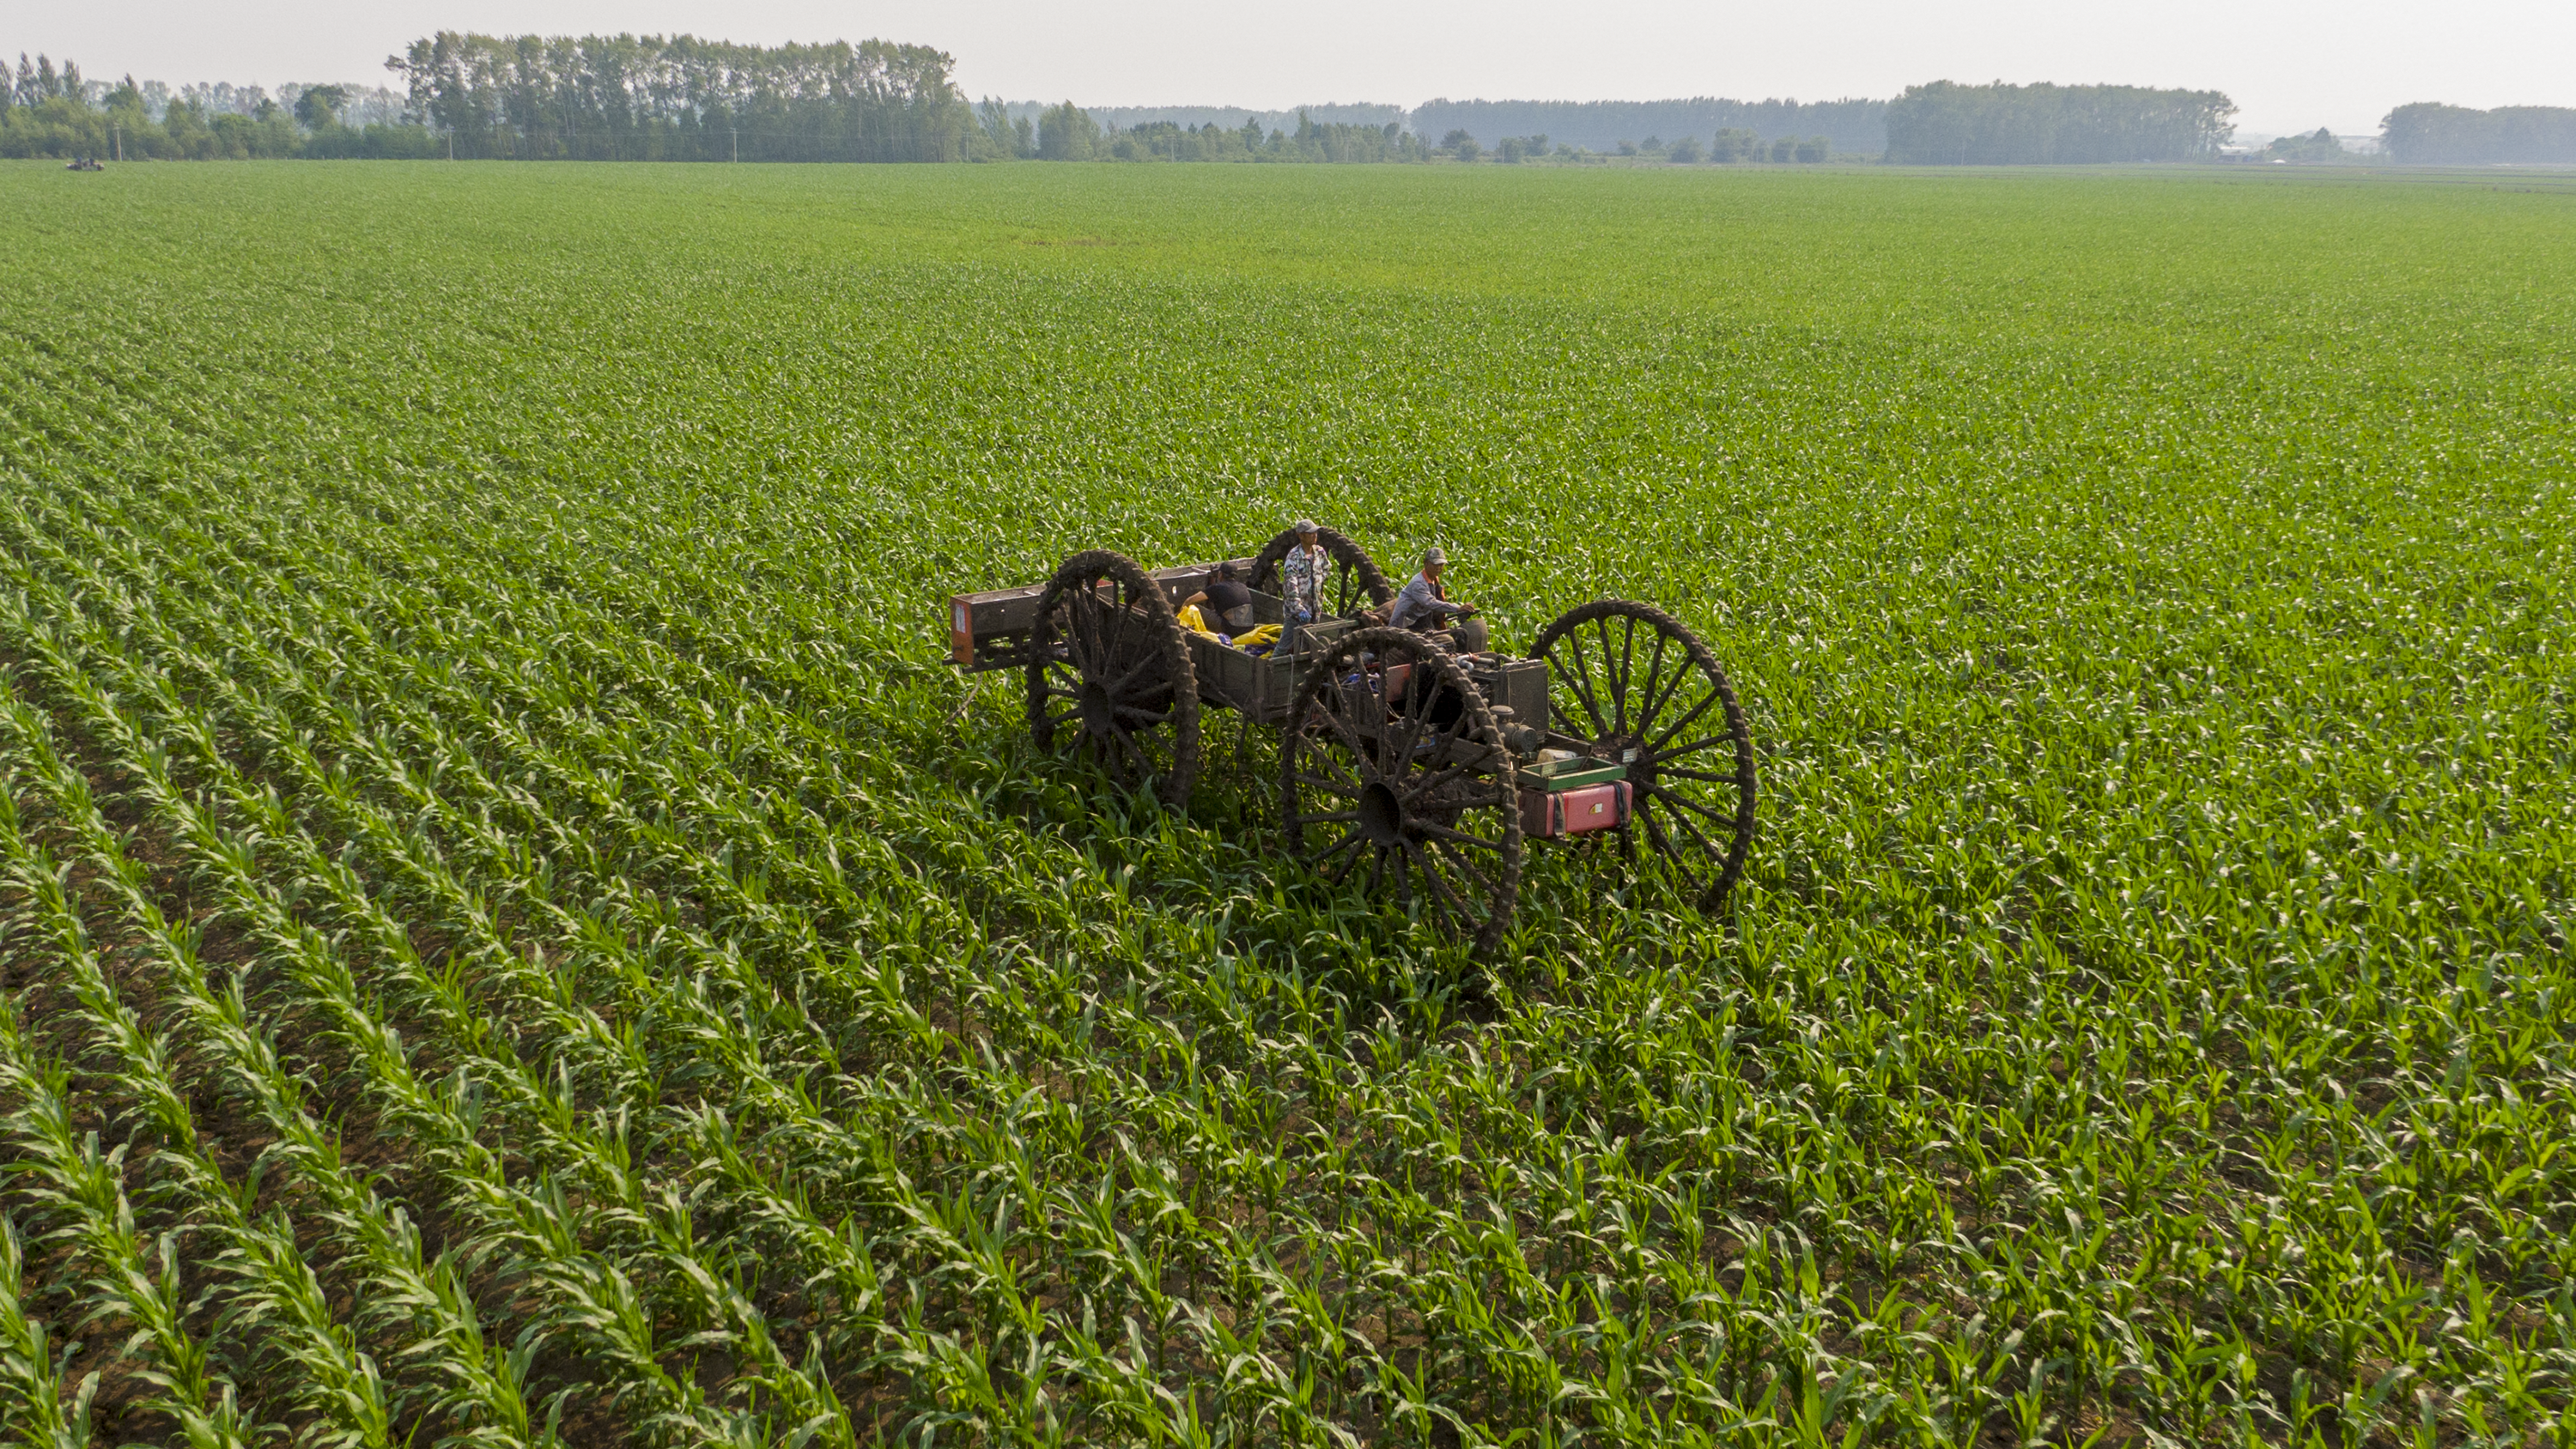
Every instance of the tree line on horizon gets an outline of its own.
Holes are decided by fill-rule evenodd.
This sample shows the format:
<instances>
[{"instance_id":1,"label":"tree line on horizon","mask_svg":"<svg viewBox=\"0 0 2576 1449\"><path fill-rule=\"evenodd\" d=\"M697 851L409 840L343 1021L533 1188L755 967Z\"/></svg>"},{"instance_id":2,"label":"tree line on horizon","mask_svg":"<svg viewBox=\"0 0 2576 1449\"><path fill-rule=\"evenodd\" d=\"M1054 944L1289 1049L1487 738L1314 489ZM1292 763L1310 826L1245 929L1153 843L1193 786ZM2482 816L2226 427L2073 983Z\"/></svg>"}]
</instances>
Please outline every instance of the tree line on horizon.
<instances>
[{"instance_id":1,"label":"tree line on horizon","mask_svg":"<svg viewBox=\"0 0 2576 1449\"><path fill-rule=\"evenodd\" d=\"M1464 128L1454 128L1436 143L1405 130L1398 122L1375 125L1318 121L1299 113L1294 128L1265 128L1253 114L1238 128L1210 122L1184 126L1176 121L1149 121L1122 129L1104 125L1069 100L1031 116L1015 116L1005 103L989 100L977 107L981 123L1015 158L1051 161L1298 161L1349 164L1379 162L1518 163L1553 159L1560 162L1593 161L1609 154L1671 163L1820 162L1829 159L1831 143L1825 136L1764 138L1748 128L1721 129L1703 149L1698 139L1618 141L1610 154L1554 142L1545 134L1501 137L1490 149Z\"/></svg>"},{"instance_id":2,"label":"tree line on horizon","mask_svg":"<svg viewBox=\"0 0 2576 1449\"><path fill-rule=\"evenodd\" d=\"M259 87L192 85L177 89L127 76L112 84L85 78L75 62L56 67L49 58L20 55L14 76L0 67L0 157L74 157L203 160L292 156L390 158L442 155L426 128L382 119L384 93L367 94L343 85L281 86L275 98Z\"/></svg>"},{"instance_id":3,"label":"tree line on horizon","mask_svg":"<svg viewBox=\"0 0 2576 1449\"><path fill-rule=\"evenodd\" d=\"M288 105L262 95L244 112L222 110L129 76L112 87L83 79L76 64L21 58L18 74L0 89L0 156L122 156L132 159L238 159L308 157L599 160L927 161L993 159L973 115L950 78L952 59L934 48L878 41L761 47L660 36L504 37L441 31L386 62L404 83L401 116L353 126L342 112L355 87L280 87L296 94Z\"/></svg>"},{"instance_id":4,"label":"tree line on horizon","mask_svg":"<svg viewBox=\"0 0 2576 1449\"><path fill-rule=\"evenodd\" d=\"M1247 115L1239 128L1212 122L1188 125L1168 120L1147 121L1124 129L1105 124L1069 100L1029 116L1013 114L1013 106L989 98L977 107L978 119L997 154L1010 159L1070 162L1116 161L1309 162L1349 164L1430 159L1430 150L1398 124L1319 122L1300 112L1294 129L1264 126L1257 115Z\"/></svg>"},{"instance_id":5,"label":"tree line on horizon","mask_svg":"<svg viewBox=\"0 0 2576 1449\"><path fill-rule=\"evenodd\" d=\"M2576 164L2576 108L2506 107L2483 111L2435 103L2417 103L2395 108L2383 122L2383 146L2394 160L2416 164Z\"/></svg>"},{"instance_id":6,"label":"tree line on horizon","mask_svg":"<svg viewBox=\"0 0 2576 1449\"><path fill-rule=\"evenodd\" d=\"M0 155L198 159L300 157L720 161L1153 161L1361 163L1571 160L1596 154L1581 141L1533 129L1484 145L1463 125L1435 144L1415 125L1317 119L1300 110L1293 125L1266 125L1252 112L1239 125L1151 120L1120 128L1073 104L968 103L952 80L953 58L932 48L879 41L759 47L666 36L503 37L440 31L387 61L403 82L401 115L351 125L348 85L285 86L276 100L251 87L236 104L200 104L153 82L101 86L45 58L22 63L16 85L0 86ZM1697 138L1604 141L1599 152L1669 161L1824 160L1829 139L1719 126L1702 152ZM1600 130L1605 116L1643 120L1664 114L1801 115L1797 102L1733 103L1702 100L1675 104L1434 102L1485 124L1564 114Z\"/></svg>"},{"instance_id":7,"label":"tree line on horizon","mask_svg":"<svg viewBox=\"0 0 2576 1449\"><path fill-rule=\"evenodd\" d=\"M1615 155L1668 162L1809 162L1874 154L1890 164L2092 164L2208 159L2231 134L2234 105L2222 92L2128 87L1927 83L1890 100L1738 102L1705 97L1665 102L1433 101L1415 109L1346 105L1231 124L1202 108L1101 108L967 100L953 80L954 58L936 48L877 40L761 47L675 36L505 36L439 31L387 60L402 89L317 85L246 88L87 80L75 64L21 56L14 75L0 70L0 155L200 159L292 157L724 161L1146 161L1371 163L1581 161ZM2383 123L2385 148L2396 160L2421 163L2576 162L2576 110L2532 106L2481 111L2424 102L2395 108Z\"/></svg>"},{"instance_id":8,"label":"tree line on horizon","mask_svg":"<svg viewBox=\"0 0 2576 1449\"><path fill-rule=\"evenodd\" d=\"M1641 148L1648 137L1705 137L1746 131L1765 143L1824 135L1832 151L1875 155L1884 149L1886 100L1854 99L1803 103L1791 98L1750 102L1709 96L1661 101L1501 101L1436 99L1416 108L1408 117L1410 128L1425 137L1462 129L1490 147L1506 136L1549 135L1560 146L1575 146L1614 155L1623 144Z\"/></svg>"},{"instance_id":9,"label":"tree line on horizon","mask_svg":"<svg viewBox=\"0 0 2576 1449\"><path fill-rule=\"evenodd\" d=\"M2116 86L1970 85L1940 81L1911 87L1888 104L1886 160L1892 164L1935 165L2098 164L2210 159L2233 132L2234 103L2222 92Z\"/></svg>"},{"instance_id":10,"label":"tree line on horizon","mask_svg":"<svg viewBox=\"0 0 2576 1449\"><path fill-rule=\"evenodd\" d=\"M406 81L415 111L432 127L455 139L458 157L585 160L961 161L979 159L981 133L952 80L953 58L937 48L876 40L764 47L673 36L499 37L442 31L417 41L387 63Z\"/></svg>"}]
</instances>

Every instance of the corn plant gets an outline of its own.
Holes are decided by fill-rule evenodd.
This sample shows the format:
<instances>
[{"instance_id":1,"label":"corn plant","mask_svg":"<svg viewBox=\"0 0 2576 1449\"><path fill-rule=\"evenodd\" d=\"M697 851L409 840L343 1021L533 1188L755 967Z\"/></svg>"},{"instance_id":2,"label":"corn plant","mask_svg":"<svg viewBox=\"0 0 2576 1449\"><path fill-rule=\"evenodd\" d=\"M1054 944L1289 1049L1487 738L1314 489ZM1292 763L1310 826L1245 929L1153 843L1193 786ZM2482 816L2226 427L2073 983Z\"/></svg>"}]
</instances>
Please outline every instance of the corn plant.
<instances>
[{"instance_id":1,"label":"corn plant","mask_svg":"<svg viewBox=\"0 0 2576 1449\"><path fill-rule=\"evenodd\" d=\"M14 1220L0 1217L0 1379L5 1379L7 1398L0 1416L25 1443L45 1449L84 1449L92 1440L91 1406L99 1383L95 1372L83 1374L76 1387L66 1387L64 1361L76 1345L56 1345L44 1321L27 1313L24 1242Z\"/></svg>"}]
</instances>

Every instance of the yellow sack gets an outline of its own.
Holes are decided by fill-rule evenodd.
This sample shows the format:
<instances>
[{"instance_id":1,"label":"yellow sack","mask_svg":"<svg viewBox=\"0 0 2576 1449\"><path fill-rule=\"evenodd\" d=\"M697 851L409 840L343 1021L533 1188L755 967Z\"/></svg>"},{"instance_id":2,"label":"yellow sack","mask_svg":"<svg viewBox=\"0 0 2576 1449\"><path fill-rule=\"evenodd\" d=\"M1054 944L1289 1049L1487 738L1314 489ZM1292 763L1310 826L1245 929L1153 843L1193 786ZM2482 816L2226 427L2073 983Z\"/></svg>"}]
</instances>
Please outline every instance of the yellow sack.
<instances>
[{"instance_id":1,"label":"yellow sack","mask_svg":"<svg viewBox=\"0 0 2576 1449\"><path fill-rule=\"evenodd\" d=\"M1282 626L1278 624L1262 624L1242 634L1234 636L1233 642L1236 647L1241 648L1257 645L1275 643L1282 633Z\"/></svg>"},{"instance_id":2,"label":"yellow sack","mask_svg":"<svg viewBox=\"0 0 2576 1449\"><path fill-rule=\"evenodd\" d=\"M1185 627L1206 637L1222 641L1224 636L1208 628L1197 605L1184 605L1177 612L1178 621Z\"/></svg>"}]
</instances>

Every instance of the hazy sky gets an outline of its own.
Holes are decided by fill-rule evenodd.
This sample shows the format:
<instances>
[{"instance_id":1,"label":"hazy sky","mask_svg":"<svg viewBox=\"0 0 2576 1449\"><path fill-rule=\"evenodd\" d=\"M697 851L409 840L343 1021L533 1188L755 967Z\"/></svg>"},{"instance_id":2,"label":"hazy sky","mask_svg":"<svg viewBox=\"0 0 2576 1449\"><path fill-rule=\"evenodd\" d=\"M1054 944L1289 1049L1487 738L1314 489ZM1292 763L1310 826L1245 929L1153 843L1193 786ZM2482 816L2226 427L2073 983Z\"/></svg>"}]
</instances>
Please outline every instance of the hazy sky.
<instances>
[{"instance_id":1,"label":"hazy sky","mask_svg":"<svg viewBox=\"0 0 2576 1449\"><path fill-rule=\"evenodd\" d=\"M1213 104L1271 108L1331 100L1416 104L1431 98L1884 97L1925 79L2103 82L2223 89L2237 101L2244 130L2372 132L2387 109L2404 102L2576 105L2576 0L2304 0L1845 0L1812 8L1742 0L1500 0L1476 4L1301 0L1294 5L1158 0L1076 5L1056 0L892 1L866 6L802 0L281 0L0 0L0 46L75 58L91 75L249 83L383 80L382 59L412 38L442 28L500 32L683 31L741 41L885 37L948 49L968 93L1113 104Z\"/></svg>"}]
</instances>

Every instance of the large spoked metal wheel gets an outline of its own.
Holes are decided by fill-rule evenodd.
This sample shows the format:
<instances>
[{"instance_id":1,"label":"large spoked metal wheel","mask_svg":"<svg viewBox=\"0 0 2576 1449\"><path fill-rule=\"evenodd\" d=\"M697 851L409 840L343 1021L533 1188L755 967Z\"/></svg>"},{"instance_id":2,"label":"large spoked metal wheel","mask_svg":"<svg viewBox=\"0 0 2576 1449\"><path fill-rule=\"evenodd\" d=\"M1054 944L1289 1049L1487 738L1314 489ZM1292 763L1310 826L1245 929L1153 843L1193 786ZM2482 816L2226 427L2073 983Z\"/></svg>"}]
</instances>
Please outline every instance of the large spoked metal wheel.
<instances>
[{"instance_id":1,"label":"large spoked metal wheel","mask_svg":"<svg viewBox=\"0 0 2576 1449\"><path fill-rule=\"evenodd\" d=\"M1357 879L1372 896L1390 892L1408 912L1436 921L1490 956L1510 927L1521 870L1522 836L1514 764L1486 702L1454 658L1420 635L1389 627L1348 633L1312 668L1294 702L1282 744L1281 815L1289 845L1336 885Z\"/></svg>"},{"instance_id":2,"label":"large spoked metal wheel","mask_svg":"<svg viewBox=\"0 0 2576 1449\"><path fill-rule=\"evenodd\" d=\"M1549 664L1553 729L1586 740L1591 754L1625 764L1634 793L1634 828L1691 883L1703 911L1716 911L1741 875L1752 834L1757 780L1752 738L1731 685L1710 650L1683 624L1653 606L1624 600L1601 600L1578 607L1547 626L1531 653Z\"/></svg>"},{"instance_id":3,"label":"large spoked metal wheel","mask_svg":"<svg viewBox=\"0 0 2576 1449\"><path fill-rule=\"evenodd\" d=\"M1163 590L1132 560L1110 550L1092 550L1067 558L1043 591L1028 646L1027 705L1031 732L1040 749L1088 759L1125 789L1151 787L1165 804L1177 808L1187 804L1200 759L1199 695L1185 632Z\"/></svg>"},{"instance_id":4,"label":"large spoked metal wheel","mask_svg":"<svg viewBox=\"0 0 2576 1449\"><path fill-rule=\"evenodd\" d=\"M1397 592L1374 562L1352 539L1330 528L1320 528L1316 536L1333 561L1331 575L1321 584L1319 604L1324 617L1346 617L1393 600ZM1284 531L1271 540L1256 557L1248 587L1275 595L1282 594L1281 565L1298 540L1294 531Z\"/></svg>"}]
</instances>

